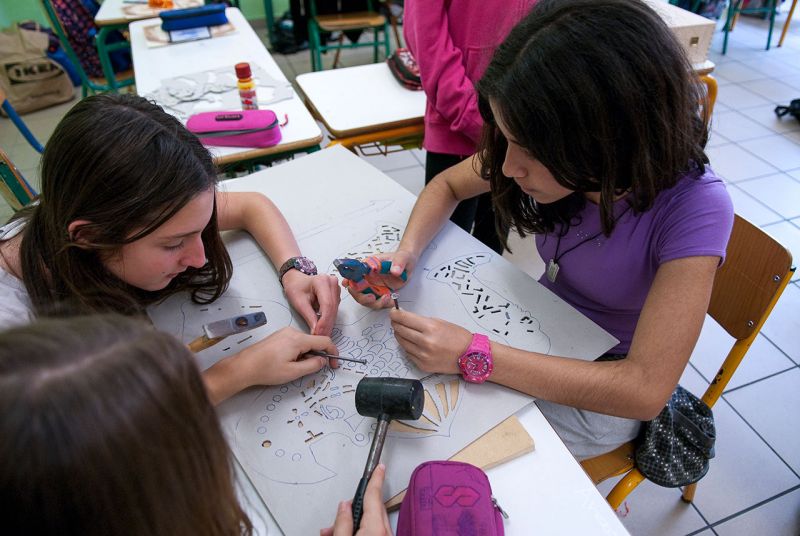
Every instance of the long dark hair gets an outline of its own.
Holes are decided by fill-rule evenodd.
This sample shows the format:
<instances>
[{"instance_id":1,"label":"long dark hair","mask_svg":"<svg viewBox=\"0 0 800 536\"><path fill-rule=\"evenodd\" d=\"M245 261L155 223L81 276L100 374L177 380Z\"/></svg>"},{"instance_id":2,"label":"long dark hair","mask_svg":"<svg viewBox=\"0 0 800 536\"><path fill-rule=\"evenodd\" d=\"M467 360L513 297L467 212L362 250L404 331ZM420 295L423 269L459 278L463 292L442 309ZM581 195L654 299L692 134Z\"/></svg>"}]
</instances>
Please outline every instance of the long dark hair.
<instances>
[{"instance_id":1,"label":"long dark hair","mask_svg":"<svg viewBox=\"0 0 800 536\"><path fill-rule=\"evenodd\" d=\"M39 203L24 210L17 216L27 218L20 254L23 279L37 314L51 314L57 302L62 313L115 311L127 314L141 313L145 306L177 291L190 290L195 301L201 303L212 301L224 293L231 276L232 264L219 234L216 203L210 220L201 234L208 262L201 268L188 268L161 291L150 292L130 286L113 275L105 268L102 259L118 251L120 247L146 236L168 220L198 194L216 188L216 170L208 150L176 119L143 98L130 95L101 95L83 99L64 116L46 145L41 166L41 192ZM82 226L80 243L68 234L68 225L75 220L89 220L89 224Z\"/></svg>"},{"instance_id":2,"label":"long dark hair","mask_svg":"<svg viewBox=\"0 0 800 536\"><path fill-rule=\"evenodd\" d=\"M115 315L48 319L0 334L0 500L4 510L3 527L10 534L111 535L238 535L251 533L252 525L236 499L231 455L192 354L173 337L155 330L143 321Z\"/></svg>"},{"instance_id":3,"label":"long dark hair","mask_svg":"<svg viewBox=\"0 0 800 536\"><path fill-rule=\"evenodd\" d=\"M521 235L554 231L557 224L564 233L585 202L584 192L599 192L602 230L609 235L614 227L613 199L626 190L634 212L648 211L658 193L673 186L684 173L702 174L707 160L704 150L708 130L697 109L704 96L683 50L659 16L640 0L538 0L527 17L517 25L499 47L477 87L480 111L485 123L479 155L481 177L490 180L501 237L513 226ZM508 143L497 127L490 103L494 105L514 140L551 172L558 183L575 192L553 204L538 204L501 171Z\"/></svg>"}]
</instances>

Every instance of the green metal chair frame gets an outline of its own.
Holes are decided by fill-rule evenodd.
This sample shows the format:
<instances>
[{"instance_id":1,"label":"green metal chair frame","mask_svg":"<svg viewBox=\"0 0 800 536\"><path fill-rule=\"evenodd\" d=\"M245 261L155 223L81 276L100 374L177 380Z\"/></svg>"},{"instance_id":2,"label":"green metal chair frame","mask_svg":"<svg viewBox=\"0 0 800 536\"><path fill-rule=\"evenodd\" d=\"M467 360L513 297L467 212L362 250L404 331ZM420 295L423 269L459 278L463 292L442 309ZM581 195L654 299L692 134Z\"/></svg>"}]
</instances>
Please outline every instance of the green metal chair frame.
<instances>
[{"instance_id":1,"label":"green metal chair frame","mask_svg":"<svg viewBox=\"0 0 800 536\"><path fill-rule=\"evenodd\" d=\"M743 8L741 7L744 0L730 0L726 21L723 28L724 36L722 54L726 54L729 34L733 29L736 19L740 13L751 14L768 13L769 17L769 26L766 50L770 49L776 12L778 4L778 0L766 0L766 4L764 7L752 8Z\"/></svg>"},{"instance_id":2,"label":"green metal chair frame","mask_svg":"<svg viewBox=\"0 0 800 536\"><path fill-rule=\"evenodd\" d=\"M374 37L372 41L364 43L349 43L351 44L338 43L334 45L322 45L321 40L321 34L325 31L320 27L317 16L316 0L310 0L309 4L310 10L308 22L309 43L312 71L323 70L321 53L333 49L359 48L373 46L373 62L378 62L378 50L380 45L383 45L385 56L388 58L391 53L390 47L389 26L388 18L384 17L384 23L380 26L368 26L347 28L345 31L354 30L367 30L371 28L373 31ZM372 0L367 0L367 10L372 13L376 13ZM383 31L383 40L379 39L379 33Z\"/></svg>"},{"instance_id":3,"label":"green metal chair frame","mask_svg":"<svg viewBox=\"0 0 800 536\"><path fill-rule=\"evenodd\" d=\"M127 24L122 25L101 27L94 39L105 80L90 78L83 68L77 55L71 45L62 24L49 0L41 0L42 5L65 51L79 73L82 85L82 96L85 97L89 94L108 92L116 92L120 89L134 84L133 74L118 79L114 73L110 58L111 53L120 50L130 50L130 43L126 41L111 44L107 44L108 36L115 30L127 28Z\"/></svg>"}]
</instances>

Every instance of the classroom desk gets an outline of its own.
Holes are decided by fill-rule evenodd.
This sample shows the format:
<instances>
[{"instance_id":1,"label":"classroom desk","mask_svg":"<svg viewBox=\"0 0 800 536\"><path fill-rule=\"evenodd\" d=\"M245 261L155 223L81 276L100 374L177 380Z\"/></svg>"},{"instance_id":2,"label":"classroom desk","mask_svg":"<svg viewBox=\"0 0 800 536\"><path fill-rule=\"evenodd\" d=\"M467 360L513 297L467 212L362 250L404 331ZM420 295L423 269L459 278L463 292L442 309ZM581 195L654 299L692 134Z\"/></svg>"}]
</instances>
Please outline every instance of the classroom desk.
<instances>
[{"instance_id":1,"label":"classroom desk","mask_svg":"<svg viewBox=\"0 0 800 536\"><path fill-rule=\"evenodd\" d=\"M628 534L620 521L547 422L535 404L530 404L516 414L535 441L535 450L487 471L496 499L509 514L505 529L508 536L598 534L621 535ZM303 158L244 177L222 183L221 188L228 191L246 191L257 190L269 196L278 204L295 233L304 252L314 257L315 252L305 240L310 240L328 218L324 213L328 209L331 218L338 218L339 208L325 191L334 183L339 192L358 190L360 184L368 183L385 192L385 198L408 207L413 203L413 196L400 188L389 178L342 147L331 147ZM261 535L281 533L248 479L239 467L240 498ZM218 409L223 422L241 416L224 403ZM168 322L180 313L176 310L161 318ZM329 497L334 509L338 501L352 497ZM390 514L391 524L396 525L397 513ZM303 195L296 195L297 187L302 188ZM300 505L304 508L314 508L314 505Z\"/></svg>"},{"instance_id":2,"label":"classroom desk","mask_svg":"<svg viewBox=\"0 0 800 536\"><path fill-rule=\"evenodd\" d=\"M117 89L116 81L106 43L109 34L117 30L127 30L129 22L153 17L156 11L147 7L147 3L129 3L122 0L103 0L93 22L100 28L95 41L104 76L112 88ZM203 0L174 0L174 9L198 6L203 4Z\"/></svg>"},{"instance_id":3,"label":"classroom desk","mask_svg":"<svg viewBox=\"0 0 800 536\"><path fill-rule=\"evenodd\" d=\"M229 66L233 70L234 63L245 62L260 66L276 79L286 80L285 76L240 11L230 7L226 11L229 21L237 28L235 33L214 38L152 48L148 46L144 36L144 27L158 23L159 19L147 19L130 23L130 33L137 90L138 94L146 94L157 89L163 79ZM298 152L311 152L319 149L322 133L316 122L304 105L300 97L296 93L289 99L265 105L281 118L286 114L290 121L282 129L282 141L274 147L262 148L209 147L218 165L276 159Z\"/></svg>"},{"instance_id":4,"label":"classroom desk","mask_svg":"<svg viewBox=\"0 0 800 536\"><path fill-rule=\"evenodd\" d=\"M386 63L373 64L301 74L296 79L297 84L305 96L307 104L335 138L332 143L341 144L348 148L369 144L392 145L420 145L424 129L423 121L426 103L424 91L412 91L401 86L395 79Z\"/></svg>"}]
</instances>

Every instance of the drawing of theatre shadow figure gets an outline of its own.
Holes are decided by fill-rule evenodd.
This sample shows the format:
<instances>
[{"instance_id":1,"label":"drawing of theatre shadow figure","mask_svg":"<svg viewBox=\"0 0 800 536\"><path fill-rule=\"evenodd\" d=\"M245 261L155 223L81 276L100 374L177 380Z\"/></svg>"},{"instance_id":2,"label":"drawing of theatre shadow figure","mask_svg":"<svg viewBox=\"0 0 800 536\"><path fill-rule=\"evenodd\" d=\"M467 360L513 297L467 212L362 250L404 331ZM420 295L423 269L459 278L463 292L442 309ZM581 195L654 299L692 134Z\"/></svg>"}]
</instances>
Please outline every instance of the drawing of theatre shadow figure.
<instances>
[{"instance_id":1,"label":"drawing of theatre shadow figure","mask_svg":"<svg viewBox=\"0 0 800 536\"><path fill-rule=\"evenodd\" d=\"M476 253L457 257L429 270L426 278L447 285L457 296L472 320L496 340L513 347L524 348L546 354L550 352L551 345L549 337L540 330L541 326L538 320L518 305L509 301L498 292L484 283L477 274L478 266L490 264L492 255L488 253Z\"/></svg>"},{"instance_id":2,"label":"drawing of theatre shadow figure","mask_svg":"<svg viewBox=\"0 0 800 536\"><path fill-rule=\"evenodd\" d=\"M375 421L359 415L355 409L354 392L360 376L350 379L351 374L325 368L324 371L278 387L264 388L235 426L234 439L243 464L269 480L286 484L315 484L337 476L342 456L353 456L353 447L368 448L375 430ZM465 387L458 378L446 377L426 383L423 415L419 421L393 421L388 432L391 436L419 439L436 435L448 437L451 425L456 416Z\"/></svg>"}]
</instances>

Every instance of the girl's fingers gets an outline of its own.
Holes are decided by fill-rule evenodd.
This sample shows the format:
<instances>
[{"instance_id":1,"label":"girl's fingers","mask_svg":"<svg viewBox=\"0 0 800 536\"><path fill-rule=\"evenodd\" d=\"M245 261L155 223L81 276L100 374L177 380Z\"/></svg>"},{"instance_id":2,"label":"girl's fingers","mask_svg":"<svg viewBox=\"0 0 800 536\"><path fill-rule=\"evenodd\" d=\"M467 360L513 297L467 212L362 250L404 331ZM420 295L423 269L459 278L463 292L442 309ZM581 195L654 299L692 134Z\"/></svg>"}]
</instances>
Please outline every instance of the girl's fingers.
<instances>
[{"instance_id":1,"label":"girl's fingers","mask_svg":"<svg viewBox=\"0 0 800 536\"><path fill-rule=\"evenodd\" d=\"M420 346L424 345L424 334L405 325L394 320L394 314L398 311L393 309L392 314L392 327L397 338L401 338L412 343L416 346Z\"/></svg>"}]
</instances>

